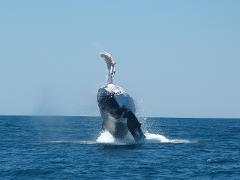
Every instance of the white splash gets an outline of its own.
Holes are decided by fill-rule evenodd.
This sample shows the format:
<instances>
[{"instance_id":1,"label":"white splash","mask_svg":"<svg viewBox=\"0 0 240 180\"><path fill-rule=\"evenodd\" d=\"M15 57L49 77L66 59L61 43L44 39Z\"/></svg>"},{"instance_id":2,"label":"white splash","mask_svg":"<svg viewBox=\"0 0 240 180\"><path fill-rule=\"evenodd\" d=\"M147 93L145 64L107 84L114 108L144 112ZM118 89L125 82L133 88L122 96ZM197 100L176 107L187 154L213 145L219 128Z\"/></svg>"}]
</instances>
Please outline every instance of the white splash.
<instances>
[{"instance_id":1,"label":"white splash","mask_svg":"<svg viewBox=\"0 0 240 180\"><path fill-rule=\"evenodd\" d=\"M166 137L162 135L158 134L154 134L146 132L145 134L146 138L146 143L191 143L191 141L182 139L169 139Z\"/></svg>"},{"instance_id":2,"label":"white splash","mask_svg":"<svg viewBox=\"0 0 240 180\"><path fill-rule=\"evenodd\" d=\"M170 139L162 135L158 134L154 134L146 132L145 135L146 136L145 143L149 144L154 143L170 143L181 144L192 143L191 141L183 139ZM133 139L134 138L130 139L131 138L121 141L114 139L114 137L107 131L103 131L97 139L96 141L97 143L106 144L126 145L131 144L135 144L135 143Z\"/></svg>"},{"instance_id":3,"label":"white splash","mask_svg":"<svg viewBox=\"0 0 240 180\"><path fill-rule=\"evenodd\" d=\"M114 143L115 139L114 138L108 131L103 131L97 139L96 142L99 143Z\"/></svg>"},{"instance_id":4,"label":"white splash","mask_svg":"<svg viewBox=\"0 0 240 180\"><path fill-rule=\"evenodd\" d=\"M96 143L104 144L119 145L127 145L136 144L136 143L133 138L132 135L131 136L129 132L127 136L125 139L116 139L112 136L110 132L106 131L103 131L98 138L97 137Z\"/></svg>"}]
</instances>

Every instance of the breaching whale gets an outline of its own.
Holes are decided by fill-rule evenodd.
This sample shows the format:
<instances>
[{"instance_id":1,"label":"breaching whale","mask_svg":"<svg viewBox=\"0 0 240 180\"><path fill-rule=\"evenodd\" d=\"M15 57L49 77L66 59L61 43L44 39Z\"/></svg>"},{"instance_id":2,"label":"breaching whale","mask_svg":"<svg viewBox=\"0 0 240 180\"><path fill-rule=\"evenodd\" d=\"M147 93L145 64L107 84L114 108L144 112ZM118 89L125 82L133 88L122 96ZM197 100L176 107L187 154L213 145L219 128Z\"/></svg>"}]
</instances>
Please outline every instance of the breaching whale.
<instances>
[{"instance_id":1,"label":"breaching whale","mask_svg":"<svg viewBox=\"0 0 240 180\"><path fill-rule=\"evenodd\" d=\"M132 136L136 142L144 142L145 137L141 129L141 124L135 115L135 110L136 112L134 101L130 95L121 87L113 84L113 80L116 70L116 63L114 62L111 53L104 52L99 54L103 58L107 65L108 77L106 85L98 90L97 99L100 112L103 121L102 124L102 129L110 132L114 138L119 139L124 139L130 136Z\"/></svg>"}]
</instances>

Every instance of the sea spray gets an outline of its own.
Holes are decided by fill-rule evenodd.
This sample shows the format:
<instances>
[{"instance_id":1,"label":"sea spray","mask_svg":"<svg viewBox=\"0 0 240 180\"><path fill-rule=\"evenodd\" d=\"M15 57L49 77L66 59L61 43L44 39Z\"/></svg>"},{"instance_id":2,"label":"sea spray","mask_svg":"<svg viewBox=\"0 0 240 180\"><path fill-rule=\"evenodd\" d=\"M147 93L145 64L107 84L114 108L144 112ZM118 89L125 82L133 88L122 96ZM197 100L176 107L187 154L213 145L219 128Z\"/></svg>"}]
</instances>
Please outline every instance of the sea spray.
<instances>
[{"instance_id":1,"label":"sea spray","mask_svg":"<svg viewBox=\"0 0 240 180\"><path fill-rule=\"evenodd\" d=\"M183 139L170 139L164 136L159 134L155 134L147 132L145 133L146 139L146 143L191 143L191 141Z\"/></svg>"},{"instance_id":2,"label":"sea spray","mask_svg":"<svg viewBox=\"0 0 240 180\"><path fill-rule=\"evenodd\" d=\"M113 136L107 131L103 131L103 133L102 131L100 135L97 139L96 142L99 143L114 143L114 141L115 141Z\"/></svg>"},{"instance_id":3,"label":"sea spray","mask_svg":"<svg viewBox=\"0 0 240 180\"><path fill-rule=\"evenodd\" d=\"M166 136L159 134L155 134L147 132L144 133L144 134L146 137L145 142L146 144L159 143L176 143L182 144L191 143L191 141L183 139L171 139L166 137ZM131 139L117 140L107 131L102 131L98 138L96 139L96 143L104 144L123 145L135 144L137 143L132 140L134 139Z\"/></svg>"}]
</instances>

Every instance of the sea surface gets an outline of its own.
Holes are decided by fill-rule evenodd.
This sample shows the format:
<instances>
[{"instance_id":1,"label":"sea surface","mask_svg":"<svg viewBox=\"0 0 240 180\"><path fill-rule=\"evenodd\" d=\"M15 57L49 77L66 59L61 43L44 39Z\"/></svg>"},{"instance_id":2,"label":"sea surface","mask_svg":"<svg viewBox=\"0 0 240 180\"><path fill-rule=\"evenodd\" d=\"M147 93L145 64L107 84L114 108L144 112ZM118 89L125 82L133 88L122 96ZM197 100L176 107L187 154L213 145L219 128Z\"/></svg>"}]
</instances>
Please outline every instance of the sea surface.
<instances>
[{"instance_id":1,"label":"sea surface","mask_svg":"<svg viewBox=\"0 0 240 180\"><path fill-rule=\"evenodd\" d=\"M98 117L41 117L19 116L0 116L0 179L81 179L193 179L240 179L240 119L200 119L166 118L141 118L147 141L143 144L135 144L132 142L118 142L107 132L101 132L101 119Z\"/></svg>"}]
</instances>

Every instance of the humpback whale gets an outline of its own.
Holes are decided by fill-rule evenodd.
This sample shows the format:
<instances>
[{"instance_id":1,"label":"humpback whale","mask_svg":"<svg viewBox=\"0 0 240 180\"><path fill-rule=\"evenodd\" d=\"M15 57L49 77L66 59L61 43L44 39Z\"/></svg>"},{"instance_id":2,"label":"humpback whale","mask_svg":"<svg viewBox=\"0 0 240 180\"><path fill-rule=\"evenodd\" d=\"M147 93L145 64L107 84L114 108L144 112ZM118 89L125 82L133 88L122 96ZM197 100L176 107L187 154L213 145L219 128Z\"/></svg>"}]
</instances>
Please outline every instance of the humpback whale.
<instances>
[{"instance_id":1,"label":"humpback whale","mask_svg":"<svg viewBox=\"0 0 240 180\"><path fill-rule=\"evenodd\" d=\"M132 136L135 141L139 143L144 141L145 137L141 129L141 124L135 115L135 110L136 112L134 101L132 97L121 87L113 84L114 77L116 70L116 65L111 54L106 52L102 52L104 53L100 53L101 59L102 57L106 64L107 65L108 77L106 85L98 90L97 99L98 104L102 120L102 129L110 132L113 137L120 140L124 139L130 136Z\"/></svg>"}]
</instances>

